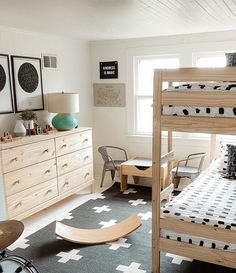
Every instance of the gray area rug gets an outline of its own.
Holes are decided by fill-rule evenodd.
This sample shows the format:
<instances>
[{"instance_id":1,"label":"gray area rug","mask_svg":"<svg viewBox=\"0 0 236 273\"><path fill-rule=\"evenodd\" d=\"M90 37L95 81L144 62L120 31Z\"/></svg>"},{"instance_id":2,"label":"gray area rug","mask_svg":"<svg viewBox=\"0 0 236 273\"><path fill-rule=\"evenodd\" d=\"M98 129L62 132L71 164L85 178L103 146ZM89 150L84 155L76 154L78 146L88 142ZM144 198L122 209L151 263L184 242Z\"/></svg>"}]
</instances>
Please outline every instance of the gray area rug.
<instances>
[{"instance_id":1,"label":"gray area rug","mask_svg":"<svg viewBox=\"0 0 236 273\"><path fill-rule=\"evenodd\" d=\"M7 250L8 255L19 255L24 257L29 260L33 260L33 264L36 266L40 273L116 273L120 272L129 273L151 273L151 188L134 185L129 185L129 190L122 194L119 190L119 184L115 183L111 188L102 194L95 200L90 200L72 211L66 215L57 218L65 224L81 228L96 228L108 226L121 221L133 213L139 213L142 220L143 224L140 228L124 238L114 243L89 246L80 245L61 240L55 236L54 232L55 226L55 222L52 223L25 239L15 245L15 249L12 251ZM161 253L161 272L164 273L206 273L235 273L234 269L214 265L198 261L192 261L186 258L166 253Z\"/></svg>"}]
</instances>

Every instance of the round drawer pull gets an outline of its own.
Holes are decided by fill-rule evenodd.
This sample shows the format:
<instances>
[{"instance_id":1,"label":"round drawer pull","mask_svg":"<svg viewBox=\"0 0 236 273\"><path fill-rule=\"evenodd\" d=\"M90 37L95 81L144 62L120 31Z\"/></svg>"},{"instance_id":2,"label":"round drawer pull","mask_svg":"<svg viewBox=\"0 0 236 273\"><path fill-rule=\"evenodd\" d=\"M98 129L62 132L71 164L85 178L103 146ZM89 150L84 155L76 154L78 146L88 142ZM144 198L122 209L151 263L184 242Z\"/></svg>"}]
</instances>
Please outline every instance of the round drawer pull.
<instances>
[{"instance_id":1,"label":"round drawer pull","mask_svg":"<svg viewBox=\"0 0 236 273\"><path fill-rule=\"evenodd\" d=\"M15 206L15 208L22 206L22 202L18 202Z\"/></svg>"},{"instance_id":2,"label":"round drawer pull","mask_svg":"<svg viewBox=\"0 0 236 273\"><path fill-rule=\"evenodd\" d=\"M84 159L85 160L89 159L89 156L85 156Z\"/></svg>"},{"instance_id":3,"label":"round drawer pull","mask_svg":"<svg viewBox=\"0 0 236 273\"><path fill-rule=\"evenodd\" d=\"M49 151L49 149L45 149L43 152L43 154L50 152Z\"/></svg>"},{"instance_id":4,"label":"round drawer pull","mask_svg":"<svg viewBox=\"0 0 236 273\"><path fill-rule=\"evenodd\" d=\"M84 177L86 178L86 177L90 175L90 174L91 173L87 172Z\"/></svg>"},{"instance_id":5,"label":"round drawer pull","mask_svg":"<svg viewBox=\"0 0 236 273\"><path fill-rule=\"evenodd\" d=\"M10 162L14 162L18 161L18 158L16 157L12 159L11 158Z\"/></svg>"},{"instance_id":6,"label":"round drawer pull","mask_svg":"<svg viewBox=\"0 0 236 273\"><path fill-rule=\"evenodd\" d=\"M48 169L48 170L45 171L45 174L52 172Z\"/></svg>"},{"instance_id":7,"label":"round drawer pull","mask_svg":"<svg viewBox=\"0 0 236 273\"><path fill-rule=\"evenodd\" d=\"M15 180L17 181L13 182L13 186L14 185L20 184L20 180Z\"/></svg>"},{"instance_id":8,"label":"round drawer pull","mask_svg":"<svg viewBox=\"0 0 236 273\"><path fill-rule=\"evenodd\" d=\"M67 167L68 167L68 163L64 163L66 164L63 164L62 168Z\"/></svg>"},{"instance_id":9,"label":"round drawer pull","mask_svg":"<svg viewBox=\"0 0 236 273\"><path fill-rule=\"evenodd\" d=\"M87 138L83 140L83 143L88 141L88 138Z\"/></svg>"},{"instance_id":10,"label":"round drawer pull","mask_svg":"<svg viewBox=\"0 0 236 273\"><path fill-rule=\"evenodd\" d=\"M52 192L52 189L48 189L50 190L47 190L46 194L48 194Z\"/></svg>"},{"instance_id":11,"label":"round drawer pull","mask_svg":"<svg viewBox=\"0 0 236 273\"><path fill-rule=\"evenodd\" d=\"M68 186L69 184L69 182L67 180L64 184L64 186Z\"/></svg>"},{"instance_id":12,"label":"round drawer pull","mask_svg":"<svg viewBox=\"0 0 236 273\"><path fill-rule=\"evenodd\" d=\"M64 144L60 147L62 148L66 148L67 146L68 145Z\"/></svg>"}]
</instances>

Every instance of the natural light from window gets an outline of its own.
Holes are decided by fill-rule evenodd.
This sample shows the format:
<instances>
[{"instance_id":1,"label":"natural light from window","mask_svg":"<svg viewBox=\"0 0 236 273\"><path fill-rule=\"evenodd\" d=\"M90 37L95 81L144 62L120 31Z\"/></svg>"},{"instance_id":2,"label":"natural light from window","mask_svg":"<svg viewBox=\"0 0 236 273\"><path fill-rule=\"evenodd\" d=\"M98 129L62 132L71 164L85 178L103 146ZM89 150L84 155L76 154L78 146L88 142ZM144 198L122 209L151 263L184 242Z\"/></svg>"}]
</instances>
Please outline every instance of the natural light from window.
<instances>
[{"instance_id":1,"label":"natural light from window","mask_svg":"<svg viewBox=\"0 0 236 273\"><path fill-rule=\"evenodd\" d=\"M197 57L196 62L196 66L199 67L225 67L226 65L226 58L223 54L223 56L213 56Z\"/></svg>"},{"instance_id":2,"label":"natural light from window","mask_svg":"<svg viewBox=\"0 0 236 273\"><path fill-rule=\"evenodd\" d=\"M175 57L154 57L150 58L140 57L136 57L136 66L137 76L135 80L135 84L136 118L136 124L135 128L136 134L151 134L152 130L152 113L153 91L153 79L154 69L161 68L165 69L170 68L179 68L179 58ZM167 88L167 85L163 87Z\"/></svg>"}]
</instances>

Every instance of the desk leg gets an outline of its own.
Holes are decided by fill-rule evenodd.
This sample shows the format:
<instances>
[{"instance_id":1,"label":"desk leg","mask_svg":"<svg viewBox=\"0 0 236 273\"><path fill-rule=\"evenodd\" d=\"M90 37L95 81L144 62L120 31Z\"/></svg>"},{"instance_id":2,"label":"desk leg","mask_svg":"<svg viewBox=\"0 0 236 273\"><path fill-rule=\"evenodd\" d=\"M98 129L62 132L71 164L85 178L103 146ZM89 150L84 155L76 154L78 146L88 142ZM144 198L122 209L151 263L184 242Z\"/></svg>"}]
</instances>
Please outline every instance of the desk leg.
<instances>
[{"instance_id":1,"label":"desk leg","mask_svg":"<svg viewBox=\"0 0 236 273\"><path fill-rule=\"evenodd\" d=\"M139 177L137 176L133 176L134 183L137 184L138 184L139 180Z\"/></svg>"},{"instance_id":2,"label":"desk leg","mask_svg":"<svg viewBox=\"0 0 236 273\"><path fill-rule=\"evenodd\" d=\"M120 191L122 192L126 190L127 190L127 180L128 176L126 175L122 175L121 173L120 178L121 181L120 186Z\"/></svg>"}]
</instances>

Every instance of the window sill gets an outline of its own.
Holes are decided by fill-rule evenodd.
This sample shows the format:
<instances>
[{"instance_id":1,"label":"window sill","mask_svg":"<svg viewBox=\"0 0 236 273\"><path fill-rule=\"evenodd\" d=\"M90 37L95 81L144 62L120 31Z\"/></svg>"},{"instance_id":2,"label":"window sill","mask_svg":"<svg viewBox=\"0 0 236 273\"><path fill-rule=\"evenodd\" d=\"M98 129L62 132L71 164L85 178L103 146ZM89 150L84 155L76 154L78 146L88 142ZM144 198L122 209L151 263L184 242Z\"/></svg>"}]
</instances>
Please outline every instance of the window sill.
<instances>
[{"instance_id":1,"label":"window sill","mask_svg":"<svg viewBox=\"0 0 236 273\"><path fill-rule=\"evenodd\" d=\"M137 143L152 143L152 135L150 134L145 135L139 134L129 134L131 135L127 135L127 138L128 142ZM190 140L199 141L204 141L202 142L209 141L210 139L210 134L207 134L199 136L193 134L191 135L186 135L188 134L180 136L182 135L173 136L173 139L178 141L179 140L186 140L186 142ZM167 139L167 135L165 132L162 136L162 138L165 142Z\"/></svg>"}]
</instances>

